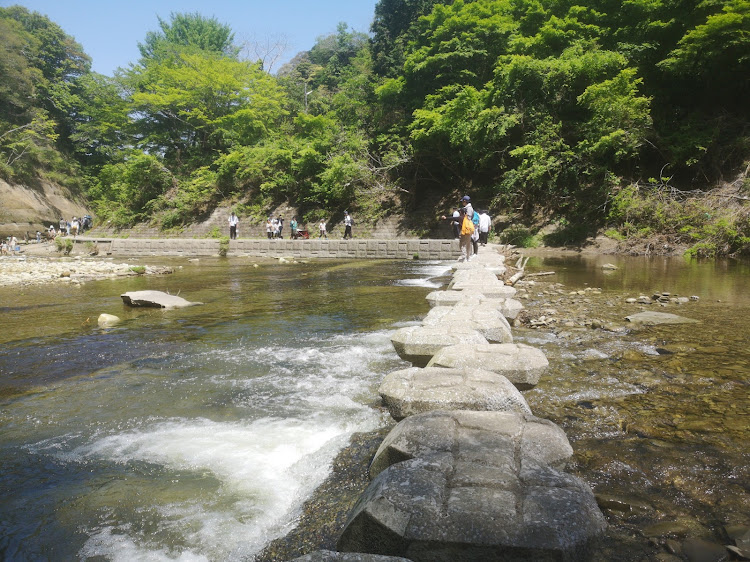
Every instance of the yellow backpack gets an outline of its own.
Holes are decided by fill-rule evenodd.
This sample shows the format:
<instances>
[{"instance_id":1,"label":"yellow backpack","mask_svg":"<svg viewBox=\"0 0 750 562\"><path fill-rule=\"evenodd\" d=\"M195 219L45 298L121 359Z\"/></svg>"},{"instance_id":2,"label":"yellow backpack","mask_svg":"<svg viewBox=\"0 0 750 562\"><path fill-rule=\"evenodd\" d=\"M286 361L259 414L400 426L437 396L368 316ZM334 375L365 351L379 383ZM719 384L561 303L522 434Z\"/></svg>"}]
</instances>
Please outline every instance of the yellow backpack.
<instances>
[{"instance_id":1,"label":"yellow backpack","mask_svg":"<svg viewBox=\"0 0 750 562\"><path fill-rule=\"evenodd\" d=\"M475 229L472 219L467 215L465 214L463 218L461 230L461 235L471 235L474 233Z\"/></svg>"}]
</instances>

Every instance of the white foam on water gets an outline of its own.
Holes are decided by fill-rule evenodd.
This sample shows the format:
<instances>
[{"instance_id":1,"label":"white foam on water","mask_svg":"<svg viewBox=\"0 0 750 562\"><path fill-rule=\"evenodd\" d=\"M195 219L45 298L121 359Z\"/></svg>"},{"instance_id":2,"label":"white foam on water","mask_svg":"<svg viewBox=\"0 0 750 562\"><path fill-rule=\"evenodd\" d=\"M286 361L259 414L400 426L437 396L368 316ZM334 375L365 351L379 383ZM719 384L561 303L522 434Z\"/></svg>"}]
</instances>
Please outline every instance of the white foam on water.
<instances>
[{"instance_id":1,"label":"white foam on water","mask_svg":"<svg viewBox=\"0 0 750 562\"><path fill-rule=\"evenodd\" d=\"M433 281L429 279L419 278L415 278L413 279L405 279L394 281L392 285L398 286L411 287L440 288L445 284Z\"/></svg>"},{"instance_id":2,"label":"white foam on water","mask_svg":"<svg viewBox=\"0 0 750 562\"><path fill-rule=\"evenodd\" d=\"M140 545L138 537L130 536L127 529L106 527L94 533L84 548L84 553L95 553L114 560L178 560L229 559L240 553L245 556L258 552L269 539L279 535L294 518L305 499L327 476L331 461L338 450L345 445L354 427L348 423L329 420L327 424L320 418L313 421L296 419L263 419L245 423L226 423L207 420L174 420L135 431L104 437L74 450L68 459L98 459L125 464L136 462L155 464L174 472L191 471L199 474L208 472L221 483L219 498L212 498L211 502L163 503L154 498L162 526L173 527L177 523L185 544L179 552L164 547ZM223 506L217 510L215 500Z\"/></svg>"},{"instance_id":3,"label":"white foam on water","mask_svg":"<svg viewBox=\"0 0 750 562\"><path fill-rule=\"evenodd\" d=\"M330 473L331 463L353 433L371 431L383 426L385 413L366 405L377 396L374 391L387 370L382 367L399 361L389 340L390 330L298 342L296 346L237 347L203 351L183 358L197 371L212 373L196 382L192 376L181 380L187 385L196 385L193 392L220 393L248 412L258 414L254 419L223 421L189 418L155 419L143 421L138 428L90 438L86 444L52 454L69 461L83 463L93 460L130 466L136 463L156 465L169 473L211 474L213 485L219 484L218 496L205 491L189 501L177 500L165 490L165 496L150 498L145 509L158 513L157 533L140 534L121 521L89 530L90 536L80 556L101 556L113 560L135 560L182 561L246 559L261 550L269 541L289 531L306 500ZM179 545L160 542L152 537L169 534L180 536Z\"/></svg>"}]
</instances>

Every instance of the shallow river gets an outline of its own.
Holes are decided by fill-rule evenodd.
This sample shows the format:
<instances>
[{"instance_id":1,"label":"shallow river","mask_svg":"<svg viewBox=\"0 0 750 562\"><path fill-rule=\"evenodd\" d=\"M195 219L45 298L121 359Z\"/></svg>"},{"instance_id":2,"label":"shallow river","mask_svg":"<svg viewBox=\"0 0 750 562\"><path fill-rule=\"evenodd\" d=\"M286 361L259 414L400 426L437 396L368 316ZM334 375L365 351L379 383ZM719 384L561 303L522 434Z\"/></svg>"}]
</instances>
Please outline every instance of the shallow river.
<instances>
[{"instance_id":1,"label":"shallow river","mask_svg":"<svg viewBox=\"0 0 750 562\"><path fill-rule=\"evenodd\" d=\"M377 387L384 374L403 365L388 340L393 328L419 320L429 310L424 295L447 282L445 263L382 261L251 265L251 260L160 261L154 263L184 265L172 275L92 282L77 286L0 289L0 560L249 560L269 542L292 529L306 499L328 476L333 461L355 432L370 432L390 423L377 403ZM574 470L608 500L610 528L597 552L617 552L622 560L649 552L648 531L656 524L677 525L668 532L720 538L722 524L748 522L750 319L749 267L736 264L690 264L681 260L607 258L621 269L605 275L597 259L549 258L532 261L533 268L558 272L528 287L528 316L555 318L546 328L516 328L516 339L542 348L551 360L547 378L526 396L535 414L552 419L566 430L576 452ZM630 331L621 318L641 307L624 303L624 297L659 291L699 296L701 300L662 309L700 320L700 324ZM168 291L205 304L177 311L125 309L118 294L146 288ZM95 320L101 312L117 314L125 321L115 329L99 330ZM603 292L571 297L569 291L601 286ZM594 318L608 330L580 326Z\"/></svg>"}]
</instances>

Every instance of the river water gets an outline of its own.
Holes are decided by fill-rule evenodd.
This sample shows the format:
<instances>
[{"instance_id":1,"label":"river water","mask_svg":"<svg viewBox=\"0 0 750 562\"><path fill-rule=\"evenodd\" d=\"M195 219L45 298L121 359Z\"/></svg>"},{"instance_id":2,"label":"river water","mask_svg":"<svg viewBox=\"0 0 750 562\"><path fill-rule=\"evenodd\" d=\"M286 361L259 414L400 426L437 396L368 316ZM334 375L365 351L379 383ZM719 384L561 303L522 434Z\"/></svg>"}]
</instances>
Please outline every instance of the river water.
<instances>
[{"instance_id":1,"label":"river water","mask_svg":"<svg viewBox=\"0 0 750 562\"><path fill-rule=\"evenodd\" d=\"M0 558L11 560L251 560L266 544L292 529L306 499L328 476L333 461L355 432L372 432L390 423L378 404L376 388L385 373L406 365L394 353L388 336L397 327L420 320L428 310L424 295L447 282L448 265L434 262L359 261L253 265L249 259L160 260L154 263L184 266L171 275L27 288L0 288ZM571 468L617 509L607 512L611 526L598 552L648 554L651 527L670 524L669 532L719 538L723 524L748 522L748 449L750 296L747 265L732 263L689 263L682 260L610 258L620 269L605 275L598 258L538 258L531 265L535 270L554 269L558 274L527 287L528 315L558 318L546 328L517 327L515 339L541 347L551 360L548 376L526 396L535 413L564 427L577 453ZM663 309L697 319L701 324L633 330L623 328L622 315L639 311L623 297L662 291L701 296L699 301ZM205 304L181 310L125 309L119 297L123 291L159 289ZM117 314L124 322L113 329L98 329L96 319L101 312ZM608 330L581 326L585 318L597 318ZM603 289L573 297L568 292L589 287Z\"/></svg>"}]
</instances>

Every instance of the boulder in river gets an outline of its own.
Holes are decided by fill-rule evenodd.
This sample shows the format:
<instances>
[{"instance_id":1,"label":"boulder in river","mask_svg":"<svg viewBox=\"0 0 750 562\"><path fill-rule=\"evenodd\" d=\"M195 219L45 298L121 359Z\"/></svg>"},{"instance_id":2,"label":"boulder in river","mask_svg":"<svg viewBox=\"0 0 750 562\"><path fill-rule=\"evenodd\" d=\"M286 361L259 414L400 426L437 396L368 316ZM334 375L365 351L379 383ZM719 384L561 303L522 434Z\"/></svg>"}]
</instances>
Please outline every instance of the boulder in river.
<instances>
[{"instance_id":1,"label":"boulder in river","mask_svg":"<svg viewBox=\"0 0 750 562\"><path fill-rule=\"evenodd\" d=\"M645 326L666 325L675 324L698 323L698 320L687 318L673 314L653 311L646 311L628 316L625 319L634 324Z\"/></svg>"},{"instance_id":2,"label":"boulder in river","mask_svg":"<svg viewBox=\"0 0 750 562\"><path fill-rule=\"evenodd\" d=\"M547 358L541 350L524 344L506 343L502 344L482 344L445 347L437 351L429 362L427 367L466 368L479 368L497 373L507 377L519 390L528 390L537 385L541 376L549 365Z\"/></svg>"},{"instance_id":3,"label":"boulder in river","mask_svg":"<svg viewBox=\"0 0 750 562\"><path fill-rule=\"evenodd\" d=\"M102 313L98 318L98 327L110 327L120 323L121 319L118 316L104 313Z\"/></svg>"},{"instance_id":4,"label":"boulder in river","mask_svg":"<svg viewBox=\"0 0 750 562\"><path fill-rule=\"evenodd\" d=\"M379 393L394 419L399 420L412 415L434 410L474 410L519 412L530 414L531 410L523 396L506 377L489 371L476 368L453 369L447 368L425 368L413 367L392 372L385 377L379 388Z\"/></svg>"},{"instance_id":5,"label":"boulder in river","mask_svg":"<svg viewBox=\"0 0 750 562\"><path fill-rule=\"evenodd\" d=\"M388 466L374 478L353 509L337 546L340 551L366 552L405 557L415 561L455 560L580 560L589 540L604 530L606 523L589 486L580 479L546 464L532 453L524 463L524 431L494 432L480 429L482 424L468 422L447 446ZM446 421L436 417L435 428L426 432L438 433ZM415 449L420 449L419 438L415 437ZM533 439L527 439L525 445L533 445ZM405 435L403 444L411 439ZM482 445L485 438L490 446Z\"/></svg>"},{"instance_id":6,"label":"boulder in river","mask_svg":"<svg viewBox=\"0 0 750 562\"><path fill-rule=\"evenodd\" d=\"M171 309L174 308L182 308L197 305L203 303L197 302L191 302L181 297L159 291L149 290L139 291L127 292L121 295L123 302L127 305L135 307L151 307Z\"/></svg>"}]
</instances>

